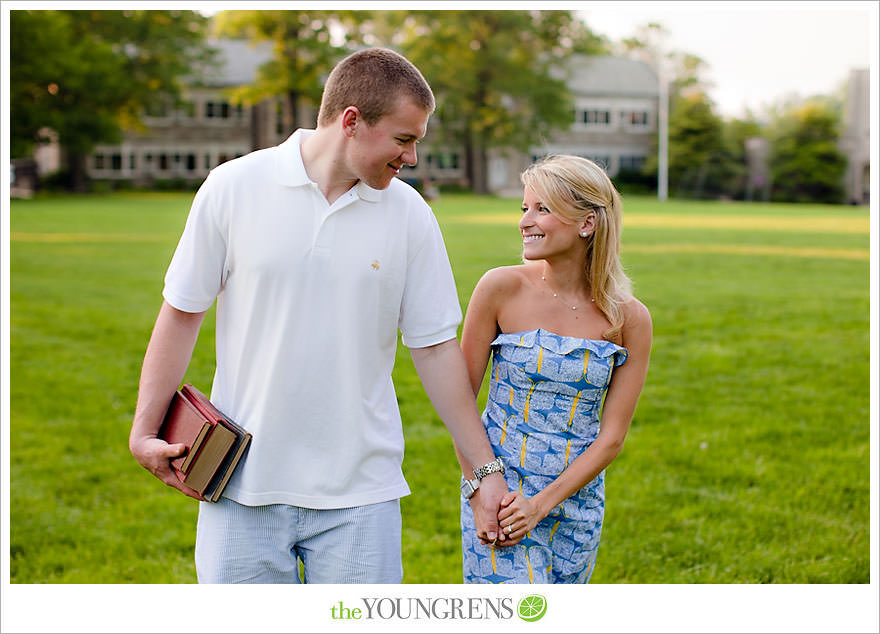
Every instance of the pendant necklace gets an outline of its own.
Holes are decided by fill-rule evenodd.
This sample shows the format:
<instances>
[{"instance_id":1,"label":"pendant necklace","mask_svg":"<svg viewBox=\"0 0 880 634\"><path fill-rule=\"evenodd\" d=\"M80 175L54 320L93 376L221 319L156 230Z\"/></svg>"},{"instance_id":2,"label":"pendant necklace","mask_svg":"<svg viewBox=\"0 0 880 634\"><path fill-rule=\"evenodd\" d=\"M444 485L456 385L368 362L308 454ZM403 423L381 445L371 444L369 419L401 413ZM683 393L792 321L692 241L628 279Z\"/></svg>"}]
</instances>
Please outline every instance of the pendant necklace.
<instances>
[{"instance_id":1,"label":"pendant necklace","mask_svg":"<svg viewBox=\"0 0 880 634\"><path fill-rule=\"evenodd\" d=\"M543 269L541 278L547 285L554 298L560 299L558 300L567 306L569 305L561 298L560 298L558 294L547 281ZM577 310L579 306L575 305L570 305L571 310ZM590 301L594 303L595 299L591 297Z\"/></svg>"}]
</instances>

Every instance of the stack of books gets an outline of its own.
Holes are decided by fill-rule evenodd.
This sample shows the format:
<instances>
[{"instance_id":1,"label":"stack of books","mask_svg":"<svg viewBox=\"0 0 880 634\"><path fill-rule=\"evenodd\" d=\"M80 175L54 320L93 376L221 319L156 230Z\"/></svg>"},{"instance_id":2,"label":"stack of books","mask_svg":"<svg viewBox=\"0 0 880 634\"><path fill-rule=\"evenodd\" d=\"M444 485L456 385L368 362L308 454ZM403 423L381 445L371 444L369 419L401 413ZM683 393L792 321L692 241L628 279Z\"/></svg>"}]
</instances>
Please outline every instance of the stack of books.
<instances>
[{"instance_id":1,"label":"stack of books","mask_svg":"<svg viewBox=\"0 0 880 634\"><path fill-rule=\"evenodd\" d=\"M173 396L158 436L170 444L183 443L187 448L185 453L171 461L172 467L185 484L199 493L208 501L215 502L219 499L225 487L244 454L252 438L251 434L217 409L206 396L190 384L186 384Z\"/></svg>"}]
</instances>

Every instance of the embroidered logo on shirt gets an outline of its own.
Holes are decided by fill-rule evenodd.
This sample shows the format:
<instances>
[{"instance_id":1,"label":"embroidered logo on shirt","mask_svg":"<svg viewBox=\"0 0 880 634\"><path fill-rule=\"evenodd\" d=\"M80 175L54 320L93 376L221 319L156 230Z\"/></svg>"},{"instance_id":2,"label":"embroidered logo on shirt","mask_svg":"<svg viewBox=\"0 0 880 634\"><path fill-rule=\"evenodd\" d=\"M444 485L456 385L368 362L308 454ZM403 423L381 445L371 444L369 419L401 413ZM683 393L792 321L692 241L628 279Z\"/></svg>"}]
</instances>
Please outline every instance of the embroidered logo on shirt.
<instances>
[{"instance_id":1,"label":"embroidered logo on shirt","mask_svg":"<svg viewBox=\"0 0 880 634\"><path fill-rule=\"evenodd\" d=\"M374 261L370 264L373 269L378 271L380 267L380 264L378 260L372 260Z\"/></svg>"}]
</instances>

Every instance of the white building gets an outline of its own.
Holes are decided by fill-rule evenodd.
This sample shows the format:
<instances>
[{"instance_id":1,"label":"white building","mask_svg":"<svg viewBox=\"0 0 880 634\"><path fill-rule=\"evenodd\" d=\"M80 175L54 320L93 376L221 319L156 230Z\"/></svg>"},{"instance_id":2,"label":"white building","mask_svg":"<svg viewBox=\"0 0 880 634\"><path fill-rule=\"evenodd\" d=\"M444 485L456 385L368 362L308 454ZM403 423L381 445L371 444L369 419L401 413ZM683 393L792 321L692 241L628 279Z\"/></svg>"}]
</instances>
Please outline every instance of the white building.
<instances>
[{"instance_id":1,"label":"white building","mask_svg":"<svg viewBox=\"0 0 880 634\"><path fill-rule=\"evenodd\" d=\"M142 130L127 132L121 145L99 145L86 163L90 179L150 184L161 180L193 184L203 181L210 169L225 161L283 141L295 129L280 98L249 107L232 105L227 96L227 89L254 81L258 67L271 57L270 46L254 47L245 41L225 40L212 43L219 51L218 68L199 85L190 85L185 96L190 103L186 108L147 113ZM550 153L569 153L589 157L604 165L613 177L620 169L640 169L652 146L656 130L658 87L656 75L646 63L623 58L574 56L571 60L570 84L575 100L572 127L525 153L489 152L489 189L501 195L520 195L519 173L536 157ZM433 145L429 136L422 147L418 167L404 171L402 177L416 181L431 179L438 183L458 183L466 186L464 154L460 149ZM316 108L301 108L301 126L315 126Z\"/></svg>"}]
</instances>

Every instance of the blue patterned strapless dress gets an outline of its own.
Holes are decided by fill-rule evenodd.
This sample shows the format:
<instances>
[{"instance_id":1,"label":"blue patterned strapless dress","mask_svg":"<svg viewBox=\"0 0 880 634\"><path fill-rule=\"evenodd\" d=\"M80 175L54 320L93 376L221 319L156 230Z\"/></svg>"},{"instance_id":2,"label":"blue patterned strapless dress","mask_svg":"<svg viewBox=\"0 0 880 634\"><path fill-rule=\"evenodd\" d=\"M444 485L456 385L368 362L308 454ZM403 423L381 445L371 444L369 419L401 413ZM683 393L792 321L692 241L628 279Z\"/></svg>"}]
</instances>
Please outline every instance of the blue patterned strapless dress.
<instances>
[{"instance_id":1,"label":"blue patterned strapless dress","mask_svg":"<svg viewBox=\"0 0 880 634\"><path fill-rule=\"evenodd\" d=\"M561 336L538 328L528 332L501 334L492 343L492 364L487 405L482 418L495 454L505 460L507 487L531 497L544 488L593 443L599 432L601 402L610 382L613 369L626 361L628 351L612 342ZM589 581L595 561L604 514L604 471L583 488L560 504L515 546L494 548L482 545L476 535L473 513L468 502L462 499L461 513L464 583L585 583Z\"/></svg>"}]
</instances>

